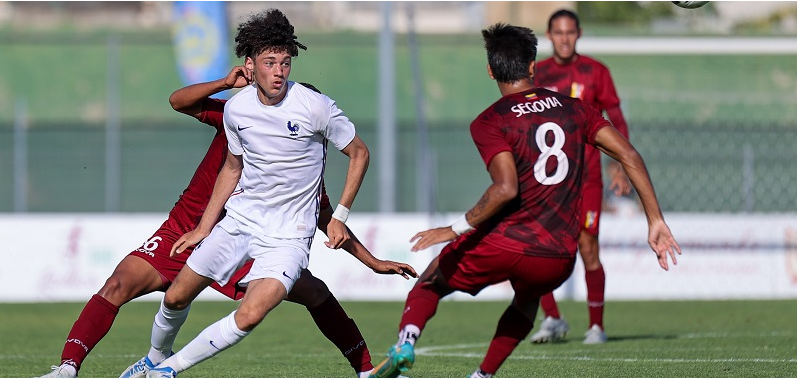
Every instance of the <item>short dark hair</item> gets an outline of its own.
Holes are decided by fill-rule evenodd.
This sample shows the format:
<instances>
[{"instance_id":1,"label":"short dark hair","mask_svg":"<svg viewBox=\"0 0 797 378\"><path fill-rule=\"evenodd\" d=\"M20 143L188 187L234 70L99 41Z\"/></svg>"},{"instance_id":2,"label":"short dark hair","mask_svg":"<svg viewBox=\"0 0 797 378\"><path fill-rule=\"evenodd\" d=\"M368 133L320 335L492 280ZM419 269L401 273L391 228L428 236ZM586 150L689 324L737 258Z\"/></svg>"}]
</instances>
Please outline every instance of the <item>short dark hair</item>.
<instances>
[{"instance_id":1,"label":"short dark hair","mask_svg":"<svg viewBox=\"0 0 797 378\"><path fill-rule=\"evenodd\" d=\"M580 22L578 17L576 13L572 11L566 9L562 9L557 11L551 15L548 21L548 31L550 31L552 27L552 24L554 20L560 17L568 17L574 20L576 24L576 28L579 29L580 27Z\"/></svg>"},{"instance_id":2,"label":"short dark hair","mask_svg":"<svg viewBox=\"0 0 797 378\"><path fill-rule=\"evenodd\" d=\"M296 40L297 38L294 34L294 28L290 23L286 16L280 11L276 9L269 9L252 16L246 21L238 26L238 33L235 39L236 44L235 51L238 57L248 57L253 58L265 51L271 50L288 52L292 57L298 56L298 48L306 50L307 48Z\"/></svg>"},{"instance_id":3,"label":"short dark hair","mask_svg":"<svg viewBox=\"0 0 797 378\"><path fill-rule=\"evenodd\" d=\"M495 78L499 82L510 83L529 78L529 65L536 60L537 46L537 39L532 30L528 28L501 23L498 23L482 31L489 65Z\"/></svg>"},{"instance_id":4,"label":"short dark hair","mask_svg":"<svg viewBox=\"0 0 797 378\"><path fill-rule=\"evenodd\" d=\"M307 83L303 82L299 82L300 85L307 87L307 88L312 90L317 93L321 94L323 93L314 86L314 85Z\"/></svg>"}]
</instances>

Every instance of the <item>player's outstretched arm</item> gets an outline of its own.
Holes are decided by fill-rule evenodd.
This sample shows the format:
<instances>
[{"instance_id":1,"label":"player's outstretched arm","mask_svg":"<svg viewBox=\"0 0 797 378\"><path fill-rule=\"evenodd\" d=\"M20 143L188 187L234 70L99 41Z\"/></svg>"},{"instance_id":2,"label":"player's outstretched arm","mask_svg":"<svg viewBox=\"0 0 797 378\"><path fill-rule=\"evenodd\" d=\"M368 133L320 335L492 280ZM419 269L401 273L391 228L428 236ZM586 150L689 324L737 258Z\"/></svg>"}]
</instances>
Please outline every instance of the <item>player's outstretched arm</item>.
<instances>
[{"instance_id":1,"label":"player's outstretched arm","mask_svg":"<svg viewBox=\"0 0 797 378\"><path fill-rule=\"evenodd\" d=\"M241 176L243 165L242 156L233 154L228 152L225 162L220 171L216 181L214 187L211 197L199 223L195 229L183 235L173 245L170 252L170 256L181 253L187 248L200 242L207 236L218 221L226 202L234 190Z\"/></svg>"},{"instance_id":2,"label":"player's outstretched arm","mask_svg":"<svg viewBox=\"0 0 797 378\"><path fill-rule=\"evenodd\" d=\"M208 82L199 83L187 86L177 90L170 96L169 101L173 109L198 119L202 111L202 103L208 97L228 89L244 87L252 82L252 71L243 66L234 66L226 77Z\"/></svg>"},{"instance_id":3,"label":"player's outstretched arm","mask_svg":"<svg viewBox=\"0 0 797 378\"><path fill-rule=\"evenodd\" d=\"M600 150L621 163L631 182L639 196L649 225L649 237L648 241L651 247L656 254L660 266L665 270L669 270L668 255L675 266L677 263L676 254L681 254L681 250L664 220L654 189L644 162L636 149L613 127L604 127L598 131L595 138L596 144Z\"/></svg>"},{"instance_id":4,"label":"player's outstretched arm","mask_svg":"<svg viewBox=\"0 0 797 378\"><path fill-rule=\"evenodd\" d=\"M418 251L439 243L453 240L459 235L471 229L494 215L509 202L518 195L518 180L516 167L512 153L507 150L494 156L490 162L488 168L492 182L476 205L451 226L437 228L420 232L411 238L410 242L418 241L410 250Z\"/></svg>"},{"instance_id":5,"label":"player's outstretched arm","mask_svg":"<svg viewBox=\"0 0 797 378\"><path fill-rule=\"evenodd\" d=\"M344 148L340 151L349 157L348 171L338 207L335 211L332 220L328 223L327 234L329 241L327 245L329 248L338 249L351 238L344 223L350 209L359 190L368 167L370 159L370 154L367 147L360 137L355 135L354 139ZM340 212L344 214L337 214Z\"/></svg>"},{"instance_id":6,"label":"player's outstretched arm","mask_svg":"<svg viewBox=\"0 0 797 378\"><path fill-rule=\"evenodd\" d=\"M386 260L377 259L360 241L352 231L346 226L350 239L342 245L342 248L356 258L366 266L378 274L395 274L400 275L406 279L413 277L417 277L417 274L413 267L408 264ZM319 217L318 228L326 234L328 224L332 217L333 212L331 207L326 207L320 211ZM325 245L329 246L327 241Z\"/></svg>"}]
</instances>

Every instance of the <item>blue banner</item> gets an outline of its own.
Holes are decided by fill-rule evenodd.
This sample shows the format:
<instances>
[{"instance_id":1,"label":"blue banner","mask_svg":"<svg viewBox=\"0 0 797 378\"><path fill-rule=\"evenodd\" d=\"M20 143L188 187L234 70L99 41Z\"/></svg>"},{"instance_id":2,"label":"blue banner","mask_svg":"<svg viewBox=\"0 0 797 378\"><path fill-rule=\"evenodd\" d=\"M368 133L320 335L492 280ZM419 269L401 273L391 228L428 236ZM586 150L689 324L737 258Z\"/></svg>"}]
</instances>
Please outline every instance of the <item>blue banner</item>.
<instances>
[{"instance_id":1,"label":"blue banner","mask_svg":"<svg viewBox=\"0 0 797 378\"><path fill-rule=\"evenodd\" d=\"M174 2L174 20L172 29L178 69L180 75L185 85L215 80L226 75L230 68L229 57L231 53L228 49L228 31L226 6L225 2L207 1Z\"/></svg>"}]
</instances>

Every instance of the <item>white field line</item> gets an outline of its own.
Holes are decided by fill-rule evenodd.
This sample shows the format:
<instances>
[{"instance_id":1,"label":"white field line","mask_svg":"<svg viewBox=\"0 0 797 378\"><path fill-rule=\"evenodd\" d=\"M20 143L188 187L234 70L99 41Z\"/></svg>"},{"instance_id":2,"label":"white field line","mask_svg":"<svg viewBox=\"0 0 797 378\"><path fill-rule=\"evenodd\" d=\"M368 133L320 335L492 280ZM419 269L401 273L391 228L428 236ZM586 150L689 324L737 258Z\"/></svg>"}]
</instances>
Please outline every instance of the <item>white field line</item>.
<instances>
[{"instance_id":1,"label":"white field line","mask_svg":"<svg viewBox=\"0 0 797 378\"><path fill-rule=\"evenodd\" d=\"M635 362L639 363L648 362L671 363L797 363L797 359L775 359L753 358L733 358L701 359L671 358L615 358L580 356L561 356L541 355L537 356L519 355L511 355L508 359L523 360L539 360L562 361L579 361L602 362ZM428 352L418 351L417 355L427 356L444 357L476 358L481 359L485 355L478 353L454 353Z\"/></svg>"},{"instance_id":2,"label":"white field line","mask_svg":"<svg viewBox=\"0 0 797 378\"><path fill-rule=\"evenodd\" d=\"M797 363L797 359L777 359L755 358L716 358L710 359L664 358L622 358L579 356L550 355L546 354L540 355L521 355L513 354L508 359L525 360L575 361L606 362L641 362L688 363ZM486 348L489 344L483 343L481 344L458 344L416 348L416 355L432 357L445 357L476 358L480 359L484 357L484 353L450 352L442 352L445 350L468 349L476 347Z\"/></svg>"}]
</instances>

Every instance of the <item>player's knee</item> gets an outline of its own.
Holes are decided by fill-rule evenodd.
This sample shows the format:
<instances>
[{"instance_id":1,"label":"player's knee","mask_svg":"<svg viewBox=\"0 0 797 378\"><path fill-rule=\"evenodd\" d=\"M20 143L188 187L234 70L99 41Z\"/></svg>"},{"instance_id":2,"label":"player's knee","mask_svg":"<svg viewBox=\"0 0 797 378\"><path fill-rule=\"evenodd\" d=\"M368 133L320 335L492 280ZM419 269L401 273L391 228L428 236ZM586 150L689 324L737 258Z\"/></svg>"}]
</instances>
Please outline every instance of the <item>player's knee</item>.
<instances>
[{"instance_id":1,"label":"player's knee","mask_svg":"<svg viewBox=\"0 0 797 378\"><path fill-rule=\"evenodd\" d=\"M108 278L102 288L96 293L113 304L120 305L126 303L131 299L130 289L124 283L122 279L114 275Z\"/></svg>"},{"instance_id":2,"label":"player's knee","mask_svg":"<svg viewBox=\"0 0 797 378\"><path fill-rule=\"evenodd\" d=\"M579 238L578 245L579 253L586 266L587 265L599 264L599 241L597 236L590 234L586 232L582 232Z\"/></svg>"},{"instance_id":3,"label":"player's knee","mask_svg":"<svg viewBox=\"0 0 797 378\"><path fill-rule=\"evenodd\" d=\"M235 313L235 318L236 326L241 330L245 332L250 332L264 319L265 315L262 311L255 311L251 309L246 308L245 306L241 306Z\"/></svg>"},{"instance_id":4,"label":"player's knee","mask_svg":"<svg viewBox=\"0 0 797 378\"><path fill-rule=\"evenodd\" d=\"M310 308L316 307L324 302L331 294L331 293L325 283L319 279L311 275L307 277L303 274L293 287L286 299L289 301L303 305Z\"/></svg>"},{"instance_id":5,"label":"player's knee","mask_svg":"<svg viewBox=\"0 0 797 378\"><path fill-rule=\"evenodd\" d=\"M167 290L164 296L163 301L164 306L169 309L174 310L183 310L187 308L192 301L179 293L172 290Z\"/></svg>"}]
</instances>

